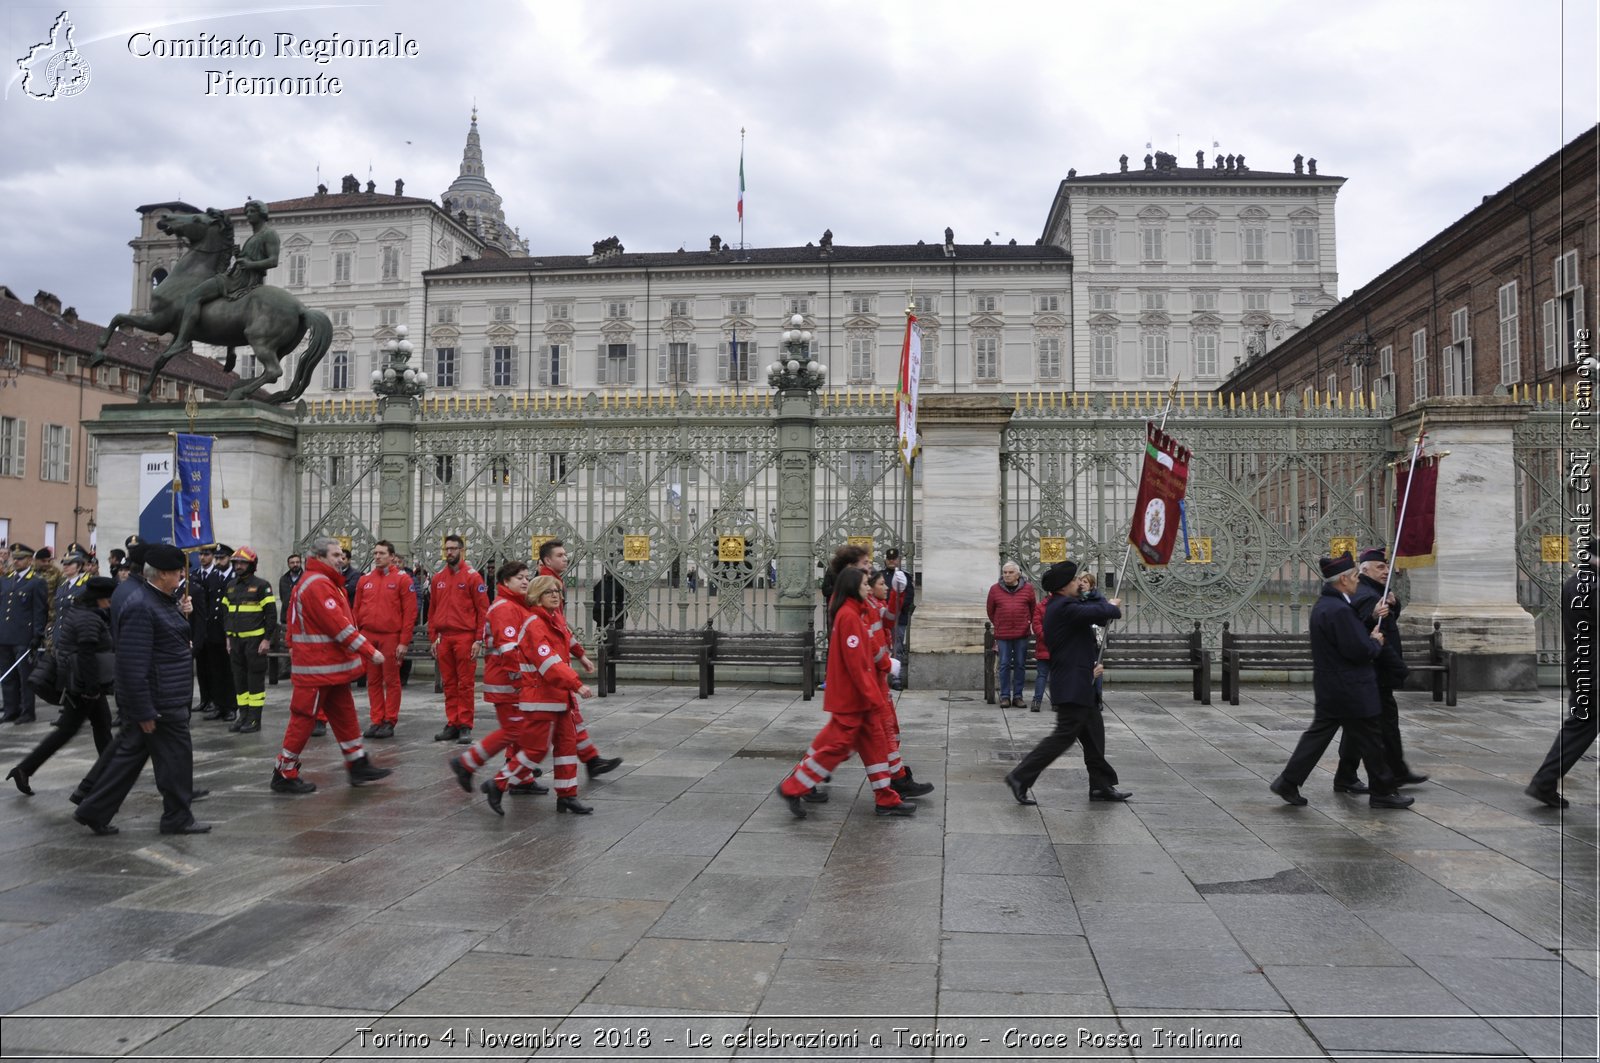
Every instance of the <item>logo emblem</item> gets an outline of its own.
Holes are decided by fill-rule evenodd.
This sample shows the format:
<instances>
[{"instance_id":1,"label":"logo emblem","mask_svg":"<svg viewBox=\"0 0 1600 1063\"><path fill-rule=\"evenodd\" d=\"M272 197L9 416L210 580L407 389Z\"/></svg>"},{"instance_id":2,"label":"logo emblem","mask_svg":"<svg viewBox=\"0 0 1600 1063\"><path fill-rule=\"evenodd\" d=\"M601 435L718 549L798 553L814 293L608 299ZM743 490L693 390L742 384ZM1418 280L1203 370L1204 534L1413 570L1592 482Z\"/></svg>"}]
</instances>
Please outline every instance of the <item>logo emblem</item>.
<instances>
[{"instance_id":1,"label":"logo emblem","mask_svg":"<svg viewBox=\"0 0 1600 1063\"><path fill-rule=\"evenodd\" d=\"M515 638L515 630L514 626L508 626L503 629L503 635L508 638Z\"/></svg>"},{"instance_id":2,"label":"logo emblem","mask_svg":"<svg viewBox=\"0 0 1600 1063\"><path fill-rule=\"evenodd\" d=\"M1144 514L1144 537L1151 546L1159 546L1166 528L1166 502L1159 497L1150 499Z\"/></svg>"},{"instance_id":3,"label":"logo emblem","mask_svg":"<svg viewBox=\"0 0 1600 1063\"><path fill-rule=\"evenodd\" d=\"M331 597L325 600L325 607L331 610L336 609L337 605L335 599Z\"/></svg>"},{"instance_id":4,"label":"logo emblem","mask_svg":"<svg viewBox=\"0 0 1600 1063\"><path fill-rule=\"evenodd\" d=\"M849 635L846 640L846 645L851 648L857 648L860 644L860 640L858 636L854 635Z\"/></svg>"},{"instance_id":5,"label":"logo emblem","mask_svg":"<svg viewBox=\"0 0 1600 1063\"><path fill-rule=\"evenodd\" d=\"M26 95L35 99L50 101L78 95L88 87L91 75L89 63L76 48L73 38L75 28L67 11L62 11L51 28L49 39L32 46L24 57L16 59L16 65L23 73L21 88Z\"/></svg>"},{"instance_id":6,"label":"logo emblem","mask_svg":"<svg viewBox=\"0 0 1600 1063\"><path fill-rule=\"evenodd\" d=\"M538 648L538 655L542 657L548 656L551 652L551 647L547 644L541 644Z\"/></svg>"}]
</instances>

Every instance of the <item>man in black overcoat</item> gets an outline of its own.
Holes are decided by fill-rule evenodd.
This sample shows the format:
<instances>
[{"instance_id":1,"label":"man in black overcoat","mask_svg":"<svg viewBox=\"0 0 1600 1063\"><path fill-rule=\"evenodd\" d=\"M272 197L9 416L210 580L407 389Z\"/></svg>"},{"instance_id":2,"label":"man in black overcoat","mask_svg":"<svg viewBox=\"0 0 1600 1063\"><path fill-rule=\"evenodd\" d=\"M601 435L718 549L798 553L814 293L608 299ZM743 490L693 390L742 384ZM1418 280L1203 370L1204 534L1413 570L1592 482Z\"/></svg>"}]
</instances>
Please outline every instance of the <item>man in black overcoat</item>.
<instances>
[{"instance_id":1,"label":"man in black overcoat","mask_svg":"<svg viewBox=\"0 0 1600 1063\"><path fill-rule=\"evenodd\" d=\"M1078 741L1104 743L1090 724L1097 705L1096 678L1103 672L1093 626L1122 618L1119 599L1081 599L1082 585L1075 562L1054 564L1041 581L1044 591L1051 596L1046 606L1043 636L1051 654L1050 695L1056 718L1055 728L1004 779L1019 804L1037 804L1027 793L1043 770ZM1125 801L1129 794L1115 789L1116 776L1097 766L1105 764L1103 749L1086 750L1085 762L1090 772L1090 800Z\"/></svg>"},{"instance_id":2,"label":"man in black overcoat","mask_svg":"<svg viewBox=\"0 0 1600 1063\"><path fill-rule=\"evenodd\" d=\"M1570 802L1557 790L1560 780L1593 744L1600 729L1600 716L1595 701L1596 690L1595 627L1600 618L1600 574L1592 541L1578 543L1578 565L1574 574L1565 581L1561 594L1569 702L1566 718L1544 761L1524 791L1529 796L1551 807L1566 808Z\"/></svg>"},{"instance_id":3,"label":"man in black overcoat","mask_svg":"<svg viewBox=\"0 0 1600 1063\"><path fill-rule=\"evenodd\" d=\"M1319 563L1325 584L1310 616L1309 631L1314 670L1314 717L1284 769L1268 786L1292 806L1308 804L1299 791L1336 733L1343 727L1356 743L1369 774L1369 806L1377 808L1404 808L1413 804L1413 798L1399 794L1385 761L1379 722L1380 703L1374 663L1385 639L1380 629L1367 630L1350 601L1359 579L1354 558L1348 551L1338 558L1322 558Z\"/></svg>"}]
</instances>

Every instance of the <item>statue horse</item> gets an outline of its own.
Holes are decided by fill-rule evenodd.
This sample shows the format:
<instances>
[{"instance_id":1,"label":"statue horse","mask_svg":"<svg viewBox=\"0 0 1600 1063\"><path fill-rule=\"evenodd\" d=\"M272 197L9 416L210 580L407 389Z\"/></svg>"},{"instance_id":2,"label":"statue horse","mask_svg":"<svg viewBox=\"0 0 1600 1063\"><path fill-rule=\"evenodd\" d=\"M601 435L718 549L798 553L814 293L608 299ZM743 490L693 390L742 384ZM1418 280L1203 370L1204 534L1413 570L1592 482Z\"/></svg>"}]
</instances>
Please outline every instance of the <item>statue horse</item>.
<instances>
[{"instance_id":1,"label":"statue horse","mask_svg":"<svg viewBox=\"0 0 1600 1063\"><path fill-rule=\"evenodd\" d=\"M242 381L225 396L233 401L282 378L281 364L309 332L309 345L299 358L293 381L280 391L261 396L266 402L283 403L296 400L310 383L312 374L332 344L332 324L326 313L304 306L295 296L276 286L260 285L235 296L221 296L204 304L192 339L228 349L223 369L230 372L236 363L235 347L249 345L261 370L255 377ZM235 250L233 226L221 211L209 209L200 214L175 214L158 221L157 229L181 237L189 246L168 276L153 290L150 313L115 315L100 338L91 366L104 361L106 346L117 329L125 325L156 334L177 333L186 295L199 283L227 270ZM175 352L162 354L151 369L139 401L149 402L157 377Z\"/></svg>"}]
</instances>

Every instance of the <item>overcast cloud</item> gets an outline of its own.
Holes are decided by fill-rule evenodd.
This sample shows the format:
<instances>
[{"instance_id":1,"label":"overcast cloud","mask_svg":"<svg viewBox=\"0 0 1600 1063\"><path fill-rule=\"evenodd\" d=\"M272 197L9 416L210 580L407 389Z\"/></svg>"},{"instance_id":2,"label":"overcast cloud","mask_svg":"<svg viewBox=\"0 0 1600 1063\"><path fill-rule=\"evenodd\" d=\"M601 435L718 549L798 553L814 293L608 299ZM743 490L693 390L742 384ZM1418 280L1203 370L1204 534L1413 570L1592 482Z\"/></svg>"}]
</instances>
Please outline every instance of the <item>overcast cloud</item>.
<instances>
[{"instance_id":1,"label":"overcast cloud","mask_svg":"<svg viewBox=\"0 0 1600 1063\"><path fill-rule=\"evenodd\" d=\"M487 173L535 255L585 253L594 240L616 234L630 250L701 249L712 233L738 239L734 208L741 127L746 128L746 241L759 246L806 244L831 227L839 244L937 241L948 224L961 242L1038 239L1060 178L1115 169L1120 153L1141 161L1148 140L1191 166L1196 149L1244 154L1253 169L1287 170L1298 152L1348 180L1338 200L1339 295L1346 295L1597 120L1596 6L1593 0L1418 0L1311 5L1257 2L1011 3L664 0L532 0L522 3L317 5L124 3L68 7L92 81L78 96L45 102L26 97L13 73L0 106L5 150L0 162L0 280L26 298L46 288L96 322L128 308L137 205L175 199L220 208L310 194L320 178L336 191L344 173L435 200L456 176L473 101L477 101ZM274 33L321 37L411 37L421 50L414 59L272 59ZM208 68L247 77L337 75L342 95L298 98L206 95ZM266 58L136 58L128 37L142 31L163 39L246 35L264 40ZM6 69L46 36L62 7L12 2L2 16Z\"/></svg>"}]
</instances>

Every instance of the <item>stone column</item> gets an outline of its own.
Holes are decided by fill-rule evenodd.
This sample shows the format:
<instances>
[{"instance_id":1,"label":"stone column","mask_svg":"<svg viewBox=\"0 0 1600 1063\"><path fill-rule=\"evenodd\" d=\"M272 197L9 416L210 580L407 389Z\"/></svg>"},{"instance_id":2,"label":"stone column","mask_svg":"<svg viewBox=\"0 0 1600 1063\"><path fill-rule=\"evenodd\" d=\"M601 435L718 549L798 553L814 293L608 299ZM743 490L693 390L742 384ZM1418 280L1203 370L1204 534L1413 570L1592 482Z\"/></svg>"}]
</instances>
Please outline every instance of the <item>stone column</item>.
<instances>
[{"instance_id":1,"label":"stone column","mask_svg":"<svg viewBox=\"0 0 1600 1063\"><path fill-rule=\"evenodd\" d=\"M816 427L815 392L803 390L784 390L777 393L778 481L778 590L776 606L777 630L785 632L803 631L815 620L816 597L813 555L815 537L814 460Z\"/></svg>"},{"instance_id":2,"label":"stone column","mask_svg":"<svg viewBox=\"0 0 1600 1063\"><path fill-rule=\"evenodd\" d=\"M997 577L1001 531L1000 490L1002 433L1014 410L1011 397L994 395L938 395L926 395L919 402L918 422L922 468L922 540L917 546L922 583L911 631L912 670L919 688L981 689L986 595Z\"/></svg>"},{"instance_id":3,"label":"stone column","mask_svg":"<svg viewBox=\"0 0 1600 1063\"><path fill-rule=\"evenodd\" d=\"M412 524L415 513L414 460L413 439L416 409L416 400L401 397L381 398L379 518L378 537L390 541L408 566L415 564L417 559L412 554Z\"/></svg>"},{"instance_id":4,"label":"stone column","mask_svg":"<svg viewBox=\"0 0 1600 1063\"><path fill-rule=\"evenodd\" d=\"M259 553L261 573L275 579L295 541L296 481L294 462L298 432L293 411L263 403L243 402L200 406L196 413L192 433L214 436L212 523L217 539L234 547L249 545ZM99 447L98 524L105 547L117 546L139 526L140 455L173 451L172 432L190 433L190 422L182 406L175 404L104 406L99 420L84 422Z\"/></svg>"},{"instance_id":5,"label":"stone column","mask_svg":"<svg viewBox=\"0 0 1600 1063\"><path fill-rule=\"evenodd\" d=\"M1434 566L1407 569L1411 599L1403 602L1400 626L1409 659L1421 659L1435 621L1440 622L1445 649L1457 652L1459 684L1462 689L1534 689L1537 685L1535 619L1518 602L1516 552L1516 482L1513 441L1513 427L1527 416L1528 406L1499 397L1468 396L1427 400L1420 405L1427 418L1427 453L1448 453L1439 466ZM1395 418L1396 444L1408 458L1422 411L1415 409Z\"/></svg>"}]
</instances>

